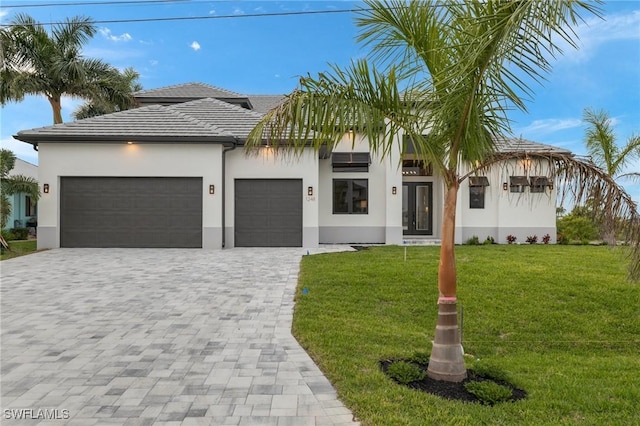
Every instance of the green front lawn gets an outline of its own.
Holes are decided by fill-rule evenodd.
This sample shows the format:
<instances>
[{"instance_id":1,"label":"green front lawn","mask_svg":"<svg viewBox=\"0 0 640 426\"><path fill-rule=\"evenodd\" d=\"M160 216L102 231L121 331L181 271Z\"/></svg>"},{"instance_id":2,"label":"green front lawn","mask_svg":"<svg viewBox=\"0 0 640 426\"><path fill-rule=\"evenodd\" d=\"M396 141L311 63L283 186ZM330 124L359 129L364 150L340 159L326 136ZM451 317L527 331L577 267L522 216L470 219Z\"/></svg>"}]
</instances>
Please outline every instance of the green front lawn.
<instances>
[{"instance_id":1,"label":"green front lawn","mask_svg":"<svg viewBox=\"0 0 640 426\"><path fill-rule=\"evenodd\" d=\"M374 247L365 251L307 256L303 259L293 325L294 334L338 390L339 397L365 425L584 425L640 425L640 284L626 282L626 263L620 252L606 247L538 245L457 246L459 307L464 309L463 343L469 368L478 363L505 373L515 385L527 391L527 399L492 407L446 400L396 385L379 370L380 359L407 357L418 351L429 351L437 314L437 270L440 247L408 247L406 262L403 247Z\"/></svg>"},{"instance_id":2,"label":"green front lawn","mask_svg":"<svg viewBox=\"0 0 640 426\"><path fill-rule=\"evenodd\" d=\"M37 240L26 240L24 241L8 241L10 251L6 250L3 247L0 256L0 260L8 259L32 253L37 251Z\"/></svg>"}]
</instances>

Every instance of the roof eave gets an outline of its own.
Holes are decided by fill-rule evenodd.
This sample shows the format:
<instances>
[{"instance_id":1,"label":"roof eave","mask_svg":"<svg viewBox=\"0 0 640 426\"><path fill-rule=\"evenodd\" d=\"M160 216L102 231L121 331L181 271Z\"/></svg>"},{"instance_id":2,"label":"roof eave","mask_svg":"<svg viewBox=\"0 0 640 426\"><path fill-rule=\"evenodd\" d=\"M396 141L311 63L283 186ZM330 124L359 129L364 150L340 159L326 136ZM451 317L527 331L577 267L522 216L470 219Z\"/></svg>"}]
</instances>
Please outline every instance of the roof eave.
<instances>
[{"instance_id":1,"label":"roof eave","mask_svg":"<svg viewBox=\"0 0 640 426\"><path fill-rule=\"evenodd\" d=\"M237 143L237 138L230 136L195 136L173 135L158 136L144 135L110 135L98 136L94 135L88 136L50 135L23 135L19 134L12 136L16 139L34 145L41 143L115 143L156 143L160 144L177 143Z\"/></svg>"}]
</instances>

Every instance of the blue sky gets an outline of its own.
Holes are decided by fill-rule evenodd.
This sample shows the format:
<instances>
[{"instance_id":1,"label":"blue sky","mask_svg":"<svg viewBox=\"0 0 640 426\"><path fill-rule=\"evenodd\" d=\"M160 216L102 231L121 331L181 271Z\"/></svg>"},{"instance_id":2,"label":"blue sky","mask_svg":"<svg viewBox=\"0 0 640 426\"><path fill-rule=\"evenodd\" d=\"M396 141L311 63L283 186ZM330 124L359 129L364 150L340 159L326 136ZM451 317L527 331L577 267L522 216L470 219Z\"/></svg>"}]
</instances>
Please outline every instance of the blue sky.
<instances>
[{"instance_id":1,"label":"blue sky","mask_svg":"<svg viewBox=\"0 0 640 426\"><path fill-rule=\"evenodd\" d=\"M84 15L99 21L178 17L210 17L196 20L144 22L98 23L99 32L86 47L84 55L102 59L120 68L133 67L140 73L142 86L147 89L188 82L202 82L247 94L284 94L295 88L299 76L327 71L329 62L345 66L351 59L364 56L365 52L355 41L356 31L352 13L337 13L257 17L247 16L288 12L315 11L333 12L356 7L357 3L341 1L221 1L193 0L102 5L96 0L3 0L0 9L0 22L7 23L18 13L27 13L40 22L58 22L75 15ZM584 154L584 125L581 120L583 108L589 107L608 111L613 120L619 145L633 134L640 134L640 0L604 2L604 20L589 16L578 28L580 50L567 48L564 55L558 58L544 85L533 84L534 96L527 104L528 112L511 112L513 135L569 149L577 154ZM11 136L20 130L50 125L53 121L50 107L45 98L29 97L22 102L9 104L1 108L1 146L14 151L19 158L37 164L37 154L29 145L13 140ZM81 101L72 99L63 99L63 117L70 122L69 115ZM625 182L625 187L635 200L640 202L640 183ZM11 7L19 5L42 5L47 3L66 4L53 7ZM640 162L635 162L626 171L640 171ZM88 6L73 3L93 3Z\"/></svg>"}]
</instances>

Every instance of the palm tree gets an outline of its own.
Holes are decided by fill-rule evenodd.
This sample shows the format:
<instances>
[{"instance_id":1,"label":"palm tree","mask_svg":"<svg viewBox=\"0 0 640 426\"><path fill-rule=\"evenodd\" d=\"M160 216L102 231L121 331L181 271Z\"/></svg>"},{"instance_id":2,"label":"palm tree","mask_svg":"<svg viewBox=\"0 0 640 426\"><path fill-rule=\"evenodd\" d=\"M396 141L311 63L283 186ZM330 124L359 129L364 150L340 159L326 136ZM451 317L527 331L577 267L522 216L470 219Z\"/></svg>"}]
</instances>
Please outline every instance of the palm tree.
<instances>
[{"instance_id":1,"label":"palm tree","mask_svg":"<svg viewBox=\"0 0 640 426\"><path fill-rule=\"evenodd\" d=\"M115 82L113 87L105 87L106 92L100 99L96 99L86 102L80 106L73 112L72 117L77 120L83 119L115 112L122 110L122 106L114 103L110 101L112 92L134 93L143 89L142 85L138 82L139 74L132 68L126 68L121 75L121 79ZM133 106L131 103L124 106L129 107Z\"/></svg>"},{"instance_id":2,"label":"palm tree","mask_svg":"<svg viewBox=\"0 0 640 426\"><path fill-rule=\"evenodd\" d=\"M6 149L0 149L0 217L0 229L4 229L11 214L12 210L12 206L8 196L20 193L26 193L35 201L39 200L40 193L38 183L34 178L21 175L9 175L11 171L14 167L16 158L14 153Z\"/></svg>"},{"instance_id":3,"label":"palm tree","mask_svg":"<svg viewBox=\"0 0 640 426\"><path fill-rule=\"evenodd\" d=\"M564 42L575 48L575 34L571 29L580 18L579 12L599 13L592 3L567 0L550 2L533 0L512 1L484 0L409 2L394 0L383 2L368 0L356 19L360 31L358 39L371 49L370 57L377 69L365 59L354 61L345 69L333 65L330 72L301 78L298 88L280 105L266 114L248 137L247 152L266 144L298 155L310 147L318 149L325 144L331 150L352 130L366 137L372 152L385 156L401 145L402 137L410 137L420 159L430 164L443 179L445 192L438 277L438 318L428 372L431 378L448 381L462 381L466 375L456 316L456 270L454 246L455 215L458 191L462 181L475 172L515 158L540 156L540 161L547 161L559 184L577 182L574 196L579 199L584 196L583 190L604 181L619 213L636 220L638 214L629 196L589 161L566 155L519 152L497 154L494 137L509 133L508 111L512 108L525 109L523 97L533 95L525 79L538 81L550 70L552 57L560 52L559 43ZM640 223L631 220L624 223L634 227L635 241L640 240ZM632 262L634 276L640 276L640 267ZM640 260L640 250L637 244L633 254Z\"/></svg>"},{"instance_id":4,"label":"palm tree","mask_svg":"<svg viewBox=\"0 0 640 426\"><path fill-rule=\"evenodd\" d=\"M588 108L583 111L583 119L588 125L585 134L585 140L588 154L593 160L595 164L601 168L616 181L627 179L640 180L640 172L623 173L627 164L640 158L640 136L631 136L622 148L616 144L616 138L609 115L605 110L598 111ZM603 211L602 228L604 242L610 245L616 245L615 223L616 217L608 211ZM596 191L593 195L595 203L599 203L599 195Z\"/></svg>"},{"instance_id":5,"label":"palm tree","mask_svg":"<svg viewBox=\"0 0 640 426\"><path fill-rule=\"evenodd\" d=\"M66 20L64 24L55 25L49 34L43 26L28 15L19 14L11 23L0 30L0 42L2 46L2 64L0 68L0 103L4 105L11 101L19 102L27 95L45 95L52 107L54 124L62 123L61 104L61 97L65 95L100 102L106 101L117 106L121 109L132 107L135 103L129 86L122 84L124 77L116 68L100 60L82 57L81 48L97 31L90 18L76 17Z\"/></svg>"}]
</instances>

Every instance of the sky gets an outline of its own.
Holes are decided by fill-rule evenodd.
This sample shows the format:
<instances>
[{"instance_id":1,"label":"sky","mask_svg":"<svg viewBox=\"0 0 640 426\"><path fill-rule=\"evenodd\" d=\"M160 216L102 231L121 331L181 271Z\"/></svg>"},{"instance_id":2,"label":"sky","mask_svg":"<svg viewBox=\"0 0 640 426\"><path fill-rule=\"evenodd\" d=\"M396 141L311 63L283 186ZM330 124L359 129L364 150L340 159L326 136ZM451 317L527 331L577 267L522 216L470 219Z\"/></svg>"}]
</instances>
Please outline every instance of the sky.
<instances>
[{"instance_id":1,"label":"sky","mask_svg":"<svg viewBox=\"0 0 640 426\"><path fill-rule=\"evenodd\" d=\"M140 73L140 82L145 90L189 82L201 82L245 94L284 94L294 90L300 76L315 75L329 69L329 64L346 65L352 60L366 56L366 49L355 41L358 31L354 24L354 12L340 12L357 8L361 3L340 1L100 0L2 0L0 7L0 23L7 24L19 13L29 14L41 23L60 22L69 17L83 15L97 21L98 32L82 51L85 56L101 59L121 69L132 67ZM640 0L623 1L607 1L602 4L603 19L588 15L575 29L579 37L579 50L568 48L553 62L553 69L542 84L532 83L533 95L527 102L527 112L509 112L514 136L567 149L578 155L585 155L583 112L585 108L606 111L612 119L618 144L622 145L633 135L640 135ZM30 145L14 140L11 136L22 130L52 125L52 112L45 97L29 97L19 103L9 103L0 109L0 144L24 160L37 165L37 154ZM63 119L71 122L70 114L82 101L75 99L63 98ZM640 203L640 182L620 181L634 200ZM626 172L640 172L640 161L628 165ZM181 20L142 21L150 18L188 18Z\"/></svg>"}]
</instances>

